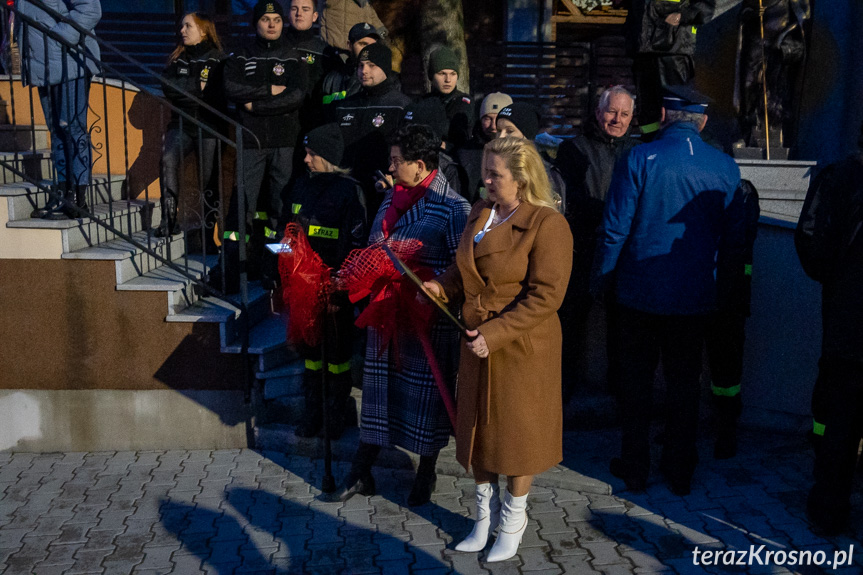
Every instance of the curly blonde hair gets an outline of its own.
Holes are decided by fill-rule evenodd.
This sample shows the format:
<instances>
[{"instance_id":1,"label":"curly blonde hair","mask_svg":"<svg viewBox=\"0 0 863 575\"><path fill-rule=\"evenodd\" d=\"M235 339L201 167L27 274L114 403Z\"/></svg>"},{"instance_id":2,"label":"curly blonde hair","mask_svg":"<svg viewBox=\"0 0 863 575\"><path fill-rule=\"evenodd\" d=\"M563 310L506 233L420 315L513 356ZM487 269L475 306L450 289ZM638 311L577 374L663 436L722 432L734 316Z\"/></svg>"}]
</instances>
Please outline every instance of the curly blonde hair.
<instances>
[{"instance_id":1,"label":"curly blonde hair","mask_svg":"<svg viewBox=\"0 0 863 575\"><path fill-rule=\"evenodd\" d=\"M483 170L489 153L501 157L510 171L519 188L519 199L529 204L550 207L559 211L559 206L552 193L551 186L542 158L532 142L523 138L508 137L494 139L485 145L483 156Z\"/></svg>"}]
</instances>

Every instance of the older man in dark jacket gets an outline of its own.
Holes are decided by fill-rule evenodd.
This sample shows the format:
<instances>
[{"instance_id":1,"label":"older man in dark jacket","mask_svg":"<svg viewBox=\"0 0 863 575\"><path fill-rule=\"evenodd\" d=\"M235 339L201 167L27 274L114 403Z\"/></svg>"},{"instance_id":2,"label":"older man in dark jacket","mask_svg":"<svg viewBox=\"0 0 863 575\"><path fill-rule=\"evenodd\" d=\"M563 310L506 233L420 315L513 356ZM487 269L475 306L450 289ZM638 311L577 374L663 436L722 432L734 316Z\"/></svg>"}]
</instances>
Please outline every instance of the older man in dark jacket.
<instances>
[{"instance_id":1,"label":"older man in dark jacket","mask_svg":"<svg viewBox=\"0 0 863 575\"><path fill-rule=\"evenodd\" d=\"M636 101L631 93L622 86L614 86L604 91L600 96L594 120L589 123L583 133L560 144L554 168L560 174L565 186L566 207L565 214L574 237L573 271L560 314L564 328L564 354L563 385L564 401L568 401L579 379L586 370L587 324L588 314L593 303L588 287L605 201L615 165L627 153L640 142L630 136ZM613 370L614 337L607 337L607 351L609 359L609 384L613 390L616 386ZM613 298L609 297L604 301L610 332L614 326Z\"/></svg>"},{"instance_id":2,"label":"older man in dark jacket","mask_svg":"<svg viewBox=\"0 0 863 575\"><path fill-rule=\"evenodd\" d=\"M805 272L823 285L822 298L823 332L819 398L824 408L823 420L824 430L815 463L815 484L810 493L807 508L810 519L829 534L836 534L848 527L854 476L863 426L863 339L863 227L863 134L859 150L848 158L823 170L811 185L805 201L795 236L797 251Z\"/></svg>"},{"instance_id":3,"label":"older man in dark jacket","mask_svg":"<svg viewBox=\"0 0 863 575\"><path fill-rule=\"evenodd\" d=\"M696 442L704 334L708 320L730 290L721 289L726 281L716 261L727 262L726 269L739 270L745 247L745 216L739 169L732 158L705 143L699 135L707 120L705 99L691 90L679 89L665 97L662 115L665 125L657 140L632 150L615 169L606 204L594 292L608 285L613 272L618 311L619 364L621 417L623 424L621 458L612 460L611 473L624 479L629 488L637 491L646 487L650 466L650 433L652 386L661 356L667 387L667 420L661 467L672 492L681 496L689 493L697 459Z\"/></svg>"}]
</instances>

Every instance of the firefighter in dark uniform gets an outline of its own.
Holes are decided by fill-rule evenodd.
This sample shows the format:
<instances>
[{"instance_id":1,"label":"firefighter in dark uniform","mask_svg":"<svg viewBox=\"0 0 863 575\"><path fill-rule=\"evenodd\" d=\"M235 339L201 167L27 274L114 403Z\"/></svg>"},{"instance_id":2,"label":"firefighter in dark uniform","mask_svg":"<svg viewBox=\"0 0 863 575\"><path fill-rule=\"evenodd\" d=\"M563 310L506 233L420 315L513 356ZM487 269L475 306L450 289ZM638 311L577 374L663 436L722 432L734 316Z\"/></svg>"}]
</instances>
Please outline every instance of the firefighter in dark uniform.
<instances>
[{"instance_id":1,"label":"firefighter in dark uniform","mask_svg":"<svg viewBox=\"0 0 863 575\"><path fill-rule=\"evenodd\" d=\"M448 130L445 136L446 148L450 155L469 141L472 136L475 116L470 96L456 88L458 80L459 58L450 48L444 46L437 49L430 55L428 73L433 90L424 97L439 99L445 108L449 123Z\"/></svg>"},{"instance_id":2,"label":"firefighter in dark uniform","mask_svg":"<svg viewBox=\"0 0 863 575\"><path fill-rule=\"evenodd\" d=\"M243 171L237 175L243 182L245 193L246 238L241 238L239 232L238 194L233 194L223 235L223 253L226 269L226 289L230 294L239 288L238 241L248 241L249 274L253 277L261 270L265 244L280 241L281 231L278 226L283 210L282 192L291 179L294 149L297 143L300 128L298 112L306 97L308 84L306 67L298 61L295 51L282 41L283 11L280 3L260 1L253 9L253 21L257 34L253 42L244 50L228 57L225 68L225 94L236 106L240 122L256 136L243 132ZM220 288L219 273L211 274L211 284Z\"/></svg>"},{"instance_id":3,"label":"firefighter in dark uniform","mask_svg":"<svg viewBox=\"0 0 863 575\"><path fill-rule=\"evenodd\" d=\"M351 250L362 247L367 236L366 213L362 200L362 191L357 181L350 177L347 170L339 167L342 160L344 144L338 125L333 123L312 130L304 137L305 163L310 172L297 179L290 196L292 220L302 226L311 247L331 269L338 270ZM299 437L312 437L321 430L323 413L321 373L323 369L328 369L327 412L331 438L338 438L345 427L345 410L351 386L351 358L353 347L353 307L345 292L336 292L330 299L330 310L325 321L325 336L327 344L327 365L323 366L320 346L312 348L307 346L300 350L305 359L304 381L305 413L295 432Z\"/></svg>"},{"instance_id":4,"label":"firefighter in dark uniform","mask_svg":"<svg viewBox=\"0 0 863 575\"><path fill-rule=\"evenodd\" d=\"M691 84L695 72L693 59L698 28L711 20L716 9L716 0L615 0L615 4L621 4L628 9L625 28L627 54L633 58L633 71L639 109L639 125L646 141L651 141L661 127L661 114L663 93L665 87Z\"/></svg>"},{"instance_id":5,"label":"firefighter in dark uniform","mask_svg":"<svg viewBox=\"0 0 863 575\"><path fill-rule=\"evenodd\" d=\"M314 0L291 0L288 16L289 26L284 29L283 42L296 51L296 56L302 65L307 66L309 82L309 92L308 97L300 113L302 131L306 132L322 124L322 85L325 75L336 66L339 60L335 49L328 45L313 26L318 19ZM302 161L303 155L300 150L297 157Z\"/></svg>"},{"instance_id":6,"label":"firefighter in dark uniform","mask_svg":"<svg viewBox=\"0 0 863 575\"><path fill-rule=\"evenodd\" d=\"M375 189L376 171L386 173L390 167L388 138L398 130L404 107L411 102L410 98L402 93L398 77L392 70L392 54L389 48L380 43L374 43L362 49L358 58L357 74L362 84L361 92L338 103L333 113L334 119L340 126L345 143L345 165L350 166L353 175L363 187L369 214L375 214L383 198Z\"/></svg>"},{"instance_id":7,"label":"firefighter in dark uniform","mask_svg":"<svg viewBox=\"0 0 863 575\"><path fill-rule=\"evenodd\" d=\"M743 198L745 213L745 245L741 260L731 264L721 260L717 264L721 268L735 266L731 269L724 269L718 276L733 285L719 287L718 311L714 314L705 333L706 346L711 376L711 391L716 431L716 440L714 446L714 458L727 459L737 455L737 423L742 410L741 387L746 319L750 314L753 250L760 215L759 198L756 190L749 180L741 180L740 190Z\"/></svg>"},{"instance_id":8,"label":"firefighter in dark uniform","mask_svg":"<svg viewBox=\"0 0 863 575\"><path fill-rule=\"evenodd\" d=\"M322 89L322 102L324 106L330 105L354 95L360 91L362 85L357 74L357 59L361 50L366 46L381 41L383 36L370 24L362 21L351 28L348 35L350 52L345 62L340 66L329 72L323 80Z\"/></svg>"},{"instance_id":9,"label":"firefighter in dark uniform","mask_svg":"<svg viewBox=\"0 0 863 575\"><path fill-rule=\"evenodd\" d=\"M795 234L795 244L804 272L822 285L822 345L819 366L819 386L817 391L823 435L817 450L814 468L815 482L807 501L807 516L828 535L839 534L849 527L854 478L863 426L863 304L863 154L863 133L861 133L858 150L847 158L822 170L810 185Z\"/></svg>"}]
</instances>

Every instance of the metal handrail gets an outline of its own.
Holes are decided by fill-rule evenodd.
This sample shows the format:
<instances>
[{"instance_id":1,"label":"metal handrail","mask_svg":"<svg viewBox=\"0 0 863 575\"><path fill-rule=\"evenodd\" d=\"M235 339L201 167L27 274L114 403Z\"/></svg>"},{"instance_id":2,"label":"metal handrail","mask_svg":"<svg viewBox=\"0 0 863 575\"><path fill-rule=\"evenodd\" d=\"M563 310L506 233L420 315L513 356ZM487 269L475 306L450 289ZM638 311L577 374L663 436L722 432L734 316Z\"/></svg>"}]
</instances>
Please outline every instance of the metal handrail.
<instances>
[{"instance_id":1,"label":"metal handrail","mask_svg":"<svg viewBox=\"0 0 863 575\"><path fill-rule=\"evenodd\" d=\"M108 221L94 217L92 213L73 204L65 206L77 215L88 218L98 226L145 253L159 263L179 274L207 294L239 308L238 322L242 356L248 367L249 323L248 312L249 302L247 273L245 267L247 258L245 242L239 241L240 302L206 283L188 270L188 254L184 255L186 268L170 260L170 235L166 239L168 257L163 257L151 246L152 230L147 229L147 246L113 224L112 181L108 127L108 116L106 71L119 79L123 105L123 140L125 148L125 175L129 174L126 90L127 85L143 92L143 88L125 74L95 57L85 44L86 37L94 39L100 47L116 54L163 85L168 85L229 128L233 128L234 140L176 106L165 97L150 93L163 110L168 108L178 119L181 134L184 123L195 128L198 138L199 167L202 163L201 144L205 133L207 139L215 139L217 143L215 162L220 171L211 173L218 175L218 191L221 192L221 144L236 149L236 169L238 174L242 173L243 140L246 133L260 149L260 141L249 129L167 78L153 71L70 19L47 6L40 0L26 0L33 6L43 11L56 21L69 25L80 34L79 41L74 43L57 34L42 23L20 12L15 4L3 6L2 13L6 22L10 12L20 21L22 26L30 26L61 45L63 63L68 54L73 54L84 63L95 62L99 69L103 87L106 164L108 171ZM57 200L58 193L1 158L0 163L10 172ZM240 208L246 203L242 177L237 177L235 192ZM33 96L30 89L31 141L35 153L36 144ZM206 201L202 196L202 234L208 228ZM237 225L240 237L246 237L246 219L239 215ZM249 369L244 369L246 400L250 398ZM222 208L217 220L224 230L226 205L219 201ZM181 174L185 153L185 145L180 145L180 164ZM202 195L205 184L202 169L198 169ZM14 89L12 93L13 125L15 121ZM144 202L150 206L149 192L145 190ZM206 247L204 247L204 272L206 275ZM222 272L225 272L225 257L221 257ZM100 149L92 148L97 154Z\"/></svg>"},{"instance_id":2,"label":"metal handrail","mask_svg":"<svg viewBox=\"0 0 863 575\"><path fill-rule=\"evenodd\" d=\"M149 76L159 81L160 84L167 84L185 96L194 100L197 104L227 123L239 132L244 131L250 135L256 142L259 150L261 146L259 140L253 132L231 117L226 115L164 77L96 35L79 24L47 6L40 0L27 0L27 2L44 11L55 20L63 22L73 27L81 36L77 47L83 51L83 55L110 72L123 81L139 89L144 90L127 76L110 65L97 58L87 50L83 39L87 37L91 38L99 44L144 72ZM230 145L231 141L222 137L219 133L211 129L172 104L166 98L152 94L170 107L174 112L178 112L192 122L198 124L212 135ZM34 25L41 31L70 48L77 48L63 37L28 17L24 16L29 25ZM15 6L6 7L20 16Z\"/></svg>"},{"instance_id":3,"label":"metal handrail","mask_svg":"<svg viewBox=\"0 0 863 575\"><path fill-rule=\"evenodd\" d=\"M84 37L90 37L97 41L101 47L106 47L163 84L167 84L235 129L237 136L236 141L230 139L171 103L167 98L149 93L152 97L200 130L236 149L239 159L243 146L242 132L249 133L260 149L260 141L249 129L163 76L154 72L133 58L123 53L109 43L101 39L72 20L53 10L40 0L26 0L31 4L43 11L56 20L69 24L81 35L81 39L77 44L73 44L41 23L19 12L16 6L8 6L3 9L12 12L27 25L35 28L49 37L61 43L65 47L98 64L101 69L106 70L120 79L122 85L127 84L139 90L144 90L126 75L95 57L84 45ZM69 206L76 214L90 218L98 225L111 232L196 284L210 295L234 305L236 301L225 296L181 267L164 258L153 250L137 241L129 235L76 206ZM56 193L0 159L0 161L9 171L23 178L40 190L56 198ZM241 285L242 308L248 307L248 297L247 286ZM238 217L241 236L245 234L245 220ZM238 178L236 193L243 194L242 178ZM240 253L241 266L245 258L245 254ZM241 253L245 246L241 243Z\"/></svg>"}]
</instances>

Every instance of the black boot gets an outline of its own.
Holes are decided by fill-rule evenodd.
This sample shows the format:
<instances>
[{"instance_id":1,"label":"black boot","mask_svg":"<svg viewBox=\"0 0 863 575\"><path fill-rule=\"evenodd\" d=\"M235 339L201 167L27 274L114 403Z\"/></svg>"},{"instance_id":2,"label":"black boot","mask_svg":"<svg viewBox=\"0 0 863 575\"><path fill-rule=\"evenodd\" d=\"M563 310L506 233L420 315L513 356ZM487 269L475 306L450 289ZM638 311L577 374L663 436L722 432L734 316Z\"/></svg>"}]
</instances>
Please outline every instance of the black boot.
<instances>
[{"instance_id":1,"label":"black boot","mask_svg":"<svg viewBox=\"0 0 863 575\"><path fill-rule=\"evenodd\" d=\"M637 466L627 463L623 458L614 458L610 461L609 470L614 477L624 480L627 490L635 492L641 492L646 489L649 472L649 468L645 468L645 466Z\"/></svg>"},{"instance_id":2,"label":"black boot","mask_svg":"<svg viewBox=\"0 0 863 575\"><path fill-rule=\"evenodd\" d=\"M360 442L353 460L350 472L347 476L343 485L339 492L339 500L344 502L357 494L368 496L375 495L375 484L373 476L371 474L371 468L380 451L380 446Z\"/></svg>"},{"instance_id":3,"label":"black boot","mask_svg":"<svg viewBox=\"0 0 863 575\"><path fill-rule=\"evenodd\" d=\"M82 216L73 206L85 211L89 210L86 204L86 195L87 185L75 185L66 190L64 205L61 213L55 212L45 217L45 219L55 220L70 219L78 219Z\"/></svg>"},{"instance_id":4,"label":"black boot","mask_svg":"<svg viewBox=\"0 0 863 575\"><path fill-rule=\"evenodd\" d=\"M53 194L49 195L48 202L43 208L38 208L32 211L29 218L36 219L46 218L49 214L62 212L62 198L65 197L67 186L67 182L61 181L56 184L51 186Z\"/></svg>"},{"instance_id":5,"label":"black boot","mask_svg":"<svg viewBox=\"0 0 863 575\"><path fill-rule=\"evenodd\" d=\"M154 237L168 237L177 234L179 230L177 224L178 207L176 195L171 190L166 190L161 200L161 220L159 225L153 233Z\"/></svg>"},{"instance_id":6,"label":"black boot","mask_svg":"<svg viewBox=\"0 0 863 575\"><path fill-rule=\"evenodd\" d=\"M850 501L837 501L834 490L828 495L824 494L823 486L816 483L809 493L806 508L808 519L826 536L838 536L848 529L850 522Z\"/></svg>"},{"instance_id":7,"label":"black boot","mask_svg":"<svg viewBox=\"0 0 863 575\"><path fill-rule=\"evenodd\" d=\"M419 465L417 470L417 474L407 501L409 506L413 507L423 505L429 502L436 485L437 476L435 470L438 452L431 456L421 456Z\"/></svg>"}]
</instances>

